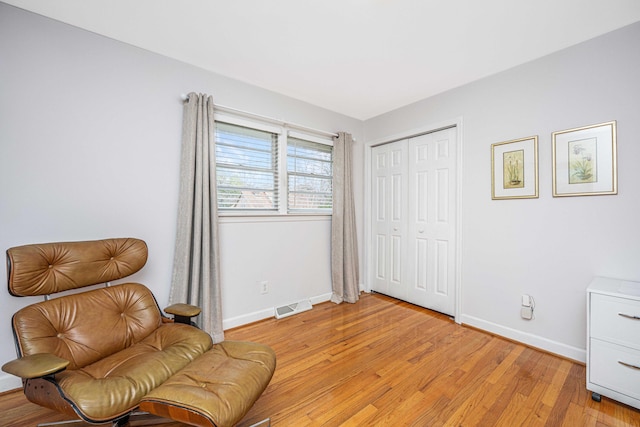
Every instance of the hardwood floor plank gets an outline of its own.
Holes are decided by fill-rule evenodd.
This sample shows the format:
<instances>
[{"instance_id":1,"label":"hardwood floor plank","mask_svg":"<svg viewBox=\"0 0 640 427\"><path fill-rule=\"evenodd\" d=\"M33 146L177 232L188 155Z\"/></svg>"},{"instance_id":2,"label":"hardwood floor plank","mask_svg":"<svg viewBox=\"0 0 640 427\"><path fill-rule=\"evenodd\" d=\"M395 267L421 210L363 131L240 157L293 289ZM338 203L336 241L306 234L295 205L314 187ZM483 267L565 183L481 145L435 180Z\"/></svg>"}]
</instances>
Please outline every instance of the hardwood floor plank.
<instances>
[{"instance_id":1,"label":"hardwood floor plank","mask_svg":"<svg viewBox=\"0 0 640 427\"><path fill-rule=\"evenodd\" d=\"M585 366L474 329L455 324L449 317L380 295L364 295L357 304L318 304L311 310L281 320L269 319L225 332L226 339L262 342L271 346L277 353L277 368L270 385L239 425L245 427L269 417L274 427L287 426L483 426L592 426L597 427L640 426L640 411L606 398L594 403L585 387ZM39 422L61 421L65 417L26 401L20 391L0 396L0 426L32 426ZM180 427L181 423L169 423L167 427Z\"/></svg>"},{"instance_id":2,"label":"hardwood floor plank","mask_svg":"<svg viewBox=\"0 0 640 427\"><path fill-rule=\"evenodd\" d=\"M523 423L523 427L539 427L545 425L549 415L551 411L551 407L548 406L541 402L538 402L534 409L528 416Z\"/></svg>"},{"instance_id":3,"label":"hardwood floor plank","mask_svg":"<svg viewBox=\"0 0 640 427\"><path fill-rule=\"evenodd\" d=\"M584 411L584 408L574 403L570 402L568 407L566 416L562 425L564 427L572 427L578 425L586 427L595 426L597 419L592 417L589 413Z\"/></svg>"},{"instance_id":4,"label":"hardwood floor plank","mask_svg":"<svg viewBox=\"0 0 640 427\"><path fill-rule=\"evenodd\" d=\"M488 377L486 381L492 384L496 384L505 374L507 370L511 368L514 363L520 356L526 347L513 344L514 345L504 349L509 352L507 355Z\"/></svg>"},{"instance_id":5,"label":"hardwood floor plank","mask_svg":"<svg viewBox=\"0 0 640 427\"><path fill-rule=\"evenodd\" d=\"M559 395L561 391L563 385L567 378L572 363L566 360L562 360L555 368L553 377L550 384L542 398L543 403L548 406L553 406Z\"/></svg>"}]
</instances>

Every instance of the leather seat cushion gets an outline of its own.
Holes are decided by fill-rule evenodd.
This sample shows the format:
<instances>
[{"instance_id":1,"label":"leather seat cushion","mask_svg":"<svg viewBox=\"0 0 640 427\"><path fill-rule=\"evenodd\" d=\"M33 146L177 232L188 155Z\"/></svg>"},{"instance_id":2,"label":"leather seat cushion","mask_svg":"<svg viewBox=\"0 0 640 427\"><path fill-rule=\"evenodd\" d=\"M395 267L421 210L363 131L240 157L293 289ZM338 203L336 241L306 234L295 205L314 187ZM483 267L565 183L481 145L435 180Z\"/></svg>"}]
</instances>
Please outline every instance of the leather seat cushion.
<instances>
[{"instance_id":1,"label":"leather seat cushion","mask_svg":"<svg viewBox=\"0 0 640 427\"><path fill-rule=\"evenodd\" d=\"M211 348L212 342L208 334L189 325L168 323L162 325L140 342L83 368L64 371L56 375L59 386L64 396L86 419L99 420L112 418L114 414L123 413L131 410L137 406L142 397Z\"/></svg>"}]
</instances>

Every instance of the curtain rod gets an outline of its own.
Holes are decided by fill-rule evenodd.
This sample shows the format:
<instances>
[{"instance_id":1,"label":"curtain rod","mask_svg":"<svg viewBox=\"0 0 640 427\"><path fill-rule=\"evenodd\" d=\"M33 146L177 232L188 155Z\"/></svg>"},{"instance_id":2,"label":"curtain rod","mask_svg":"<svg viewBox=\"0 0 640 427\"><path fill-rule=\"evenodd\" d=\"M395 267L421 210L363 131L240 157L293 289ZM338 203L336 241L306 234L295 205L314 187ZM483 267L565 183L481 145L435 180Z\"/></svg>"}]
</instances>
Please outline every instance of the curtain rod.
<instances>
[{"instance_id":1,"label":"curtain rod","mask_svg":"<svg viewBox=\"0 0 640 427\"><path fill-rule=\"evenodd\" d=\"M317 134L333 137L337 137L338 134L316 129L305 126L287 122L283 120L277 119L230 107L214 103L214 112L216 111L239 114L246 117L259 119L283 126L293 129L311 132ZM189 101L188 95L182 93L181 99L184 103Z\"/></svg>"}]
</instances>

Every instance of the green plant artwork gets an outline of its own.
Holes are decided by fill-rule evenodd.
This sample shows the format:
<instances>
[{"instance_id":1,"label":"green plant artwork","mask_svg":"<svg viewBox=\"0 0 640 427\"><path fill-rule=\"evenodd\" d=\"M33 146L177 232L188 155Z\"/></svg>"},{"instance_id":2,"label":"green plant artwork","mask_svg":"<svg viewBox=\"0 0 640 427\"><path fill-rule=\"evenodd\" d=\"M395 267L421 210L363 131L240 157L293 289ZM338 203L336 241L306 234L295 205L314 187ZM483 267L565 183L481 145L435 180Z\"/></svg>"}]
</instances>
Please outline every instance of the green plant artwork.
<instances>
[{"instance_id":1,"label":"green plant artwork","mask_svg":"<svg viewBox=\"0 0 640 427\"><path fill-rule=\"evenodd\" d=\"M569 179L567 183L571 184L592 183L597 182L597 138L592 138L583 140L569 141L568 146Z\"/></svg>"},{"instance_id":2,"label":"green plant artwork","mask_svg":"<svg viewBox=\"0 0 640 427\"><path fill-rule=\"evenodd\" d=\"M518 151L503 152L503 189L525 188L524 177L524 150L516 150Z\"/></svg>"}]
</instances>

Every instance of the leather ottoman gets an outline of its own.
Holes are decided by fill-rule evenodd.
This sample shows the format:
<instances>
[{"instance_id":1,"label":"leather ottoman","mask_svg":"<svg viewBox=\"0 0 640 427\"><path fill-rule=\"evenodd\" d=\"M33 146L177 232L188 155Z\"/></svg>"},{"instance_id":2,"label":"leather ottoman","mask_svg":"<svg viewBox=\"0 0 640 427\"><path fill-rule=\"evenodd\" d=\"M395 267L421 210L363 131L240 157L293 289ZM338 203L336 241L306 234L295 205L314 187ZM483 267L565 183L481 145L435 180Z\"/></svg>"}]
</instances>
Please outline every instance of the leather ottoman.
<instances>
[{"instance_id":1,"label":"leather ottoman","mask_svg":"<svg viewBox=\"0 0 640 427\"><path fill-rule=\"evenodd\" d=\"M144 397L139 406L141 410L157 415L196 426L219 427L232 427L244 417L270 381L275 369L276 359L275 354L269 346L250 342L225 341L218 344L171 377Z\"/></svg>"}]
</instances>

